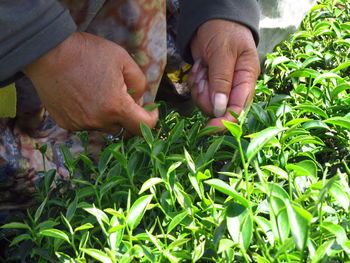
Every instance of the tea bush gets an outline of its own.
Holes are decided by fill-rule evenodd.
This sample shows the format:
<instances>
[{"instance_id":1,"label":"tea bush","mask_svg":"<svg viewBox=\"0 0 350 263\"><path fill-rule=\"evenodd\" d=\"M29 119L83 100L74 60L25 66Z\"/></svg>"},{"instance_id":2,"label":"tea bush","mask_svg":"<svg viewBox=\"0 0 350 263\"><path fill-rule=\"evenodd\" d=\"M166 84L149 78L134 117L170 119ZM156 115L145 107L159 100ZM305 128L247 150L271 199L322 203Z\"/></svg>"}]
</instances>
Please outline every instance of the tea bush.
<instances>
[{"instance_id":1,"label":"tea bush","mask_svg":"<svg viewBox=\"0 0 350 263\"><path fill-rule=\"evenodd\" d=\"M87 153L74 158L67 149L62 148L67 166L73 175L68 181L55 181L56 188L50 187L55 177L55 170L48 171L40 184L36 199L40 205L24 213L12 214L8 223L2 226L0 238L7 243L4 254L7 261L20 260L27 262L252 262L350 262L349 219L350 191L349 184L350 168L350 83L349 79L350 69L350 0L326 0L318 2L303 22L301 29L267 56L266 67L258 82L254 102L244 110L236 123L225 122L228 132L218 135L208 135L213 129L204 127L207 120L198 110L188 119L175 112L168 113L165 106L161 107L162 116L158 127L152 131L142 124L143 138L111 141L100 155L98 164L94 164ZM82 140L86 141L86 134L80 133Z\"/></svg>"}]
</instances>

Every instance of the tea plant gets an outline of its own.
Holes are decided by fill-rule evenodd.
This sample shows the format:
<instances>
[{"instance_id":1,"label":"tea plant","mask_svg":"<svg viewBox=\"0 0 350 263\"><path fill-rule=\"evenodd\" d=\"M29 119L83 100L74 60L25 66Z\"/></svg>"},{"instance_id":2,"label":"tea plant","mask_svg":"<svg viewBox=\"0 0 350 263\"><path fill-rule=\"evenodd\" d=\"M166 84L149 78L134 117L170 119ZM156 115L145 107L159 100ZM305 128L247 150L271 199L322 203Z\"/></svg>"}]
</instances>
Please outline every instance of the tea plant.
<instances>
[{"instance_id":1,"label":"tea plant","mask_svg":"<svg viewBox=\"0 0 350 263\"><path fill-rule=\"evenodd\" d=\"M23 214L14 214L2 228L0 239L7 242L5 257L7 261L18 260L29 262L239 262L350 262L349 219L350 191L349 185L350 133L349 57L350 47L350 0L324 0L315 6L304 21L300 30L278 46L267 58L265 71L257 83L255 102L240 115L237 123L224 122L228 130L225 134L211 135L213 128L205 128L206 118L197 110L187 119L174 112L167 113L163 105L159 126L152 131L142 124L143 138L136 137L128 140L110 141L95 164L88 152L74 158L63 146L66 164L72 175L68 181L55 180L55 170L48 171L38 187L37 200L39 205ZM86 135L81 133L82 140L86 142Z\"/></svg>"}]
</instances>

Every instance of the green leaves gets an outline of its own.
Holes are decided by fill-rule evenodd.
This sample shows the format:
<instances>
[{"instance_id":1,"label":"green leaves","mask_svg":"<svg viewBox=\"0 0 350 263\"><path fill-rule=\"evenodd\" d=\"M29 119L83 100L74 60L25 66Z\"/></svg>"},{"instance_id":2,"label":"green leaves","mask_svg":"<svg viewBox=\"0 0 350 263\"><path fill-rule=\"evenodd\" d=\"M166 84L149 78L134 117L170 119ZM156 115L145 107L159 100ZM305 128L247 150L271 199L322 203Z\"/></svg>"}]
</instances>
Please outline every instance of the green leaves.
<instances>
[{"instance_id":1,"label":"green leaves","mask_svg":"<svg viewBox=\"0 0 350 263\"><path fill-rule=\"evenodd\" d=\"M148 145L152 146L153 142L154 142L154 138L150 128L145 124L143 123L140 124L142 134L144 138L148 144Z\"/></svg>"},{"instance_id":2,"label":"green leaves","mask_svg":"<svg viewBox=\"0 0 350 263\"><path fill-rule=\"evenodd\" d=\"M230 196L241 203L244 206L248 208L249 206L249 201L247 200L239 194L230 186L221 180L217 179L209 179L211 180L206 180L205 183L211 186L221 192L225 194Z\"/></svg>"},{"instance_id":3,"label":"green leaves","mask_svg":"<svg viewBox=\"0 0 350 263\"><path fill-rule=\"evenodd\" d=\"M297 109L299 109L303 111L304 112L308 112L313 113L320 116L324 118L329 118L326 112L321 109L320 108L313 105L306 104L302 104L295 107Z\"/></svg>"},{"instance_id":4,"label":"green leaves","mask_svg":"<svg viewBox=\"0 0 350 263\"><path fill-rule=\"evenodd\" d=\"M84 249L83 247L82 251L92 257L100 262L107 263L111 263L113 262L106 253L103 252L99 250L95 249Z\"/></svg>"},{"instance_id":5,"label":"green leaves","mask_svg":"<svg viewBox=\"0 0 350 263\"><path fill-rule=\"evenodd\" d=\"M0 228L5 229L26 229L30 230L32 228L26 224L19 222L10 222L12 223L5 224L1 226L0 227Z\"/></svg>"},{"instance_id":6,"label":"green leaves","mask_svg":"<svg viewBox=\"0 0 350 263\"><path fill-rule=\"evenodd\" d=\"M286 165L287 172L288 171L294 171L296 177L297 176L310 176L315 179L317 179L317 169L316 165L313 161L309 160L305 160L295 164L290 164Z\"/></svg>"},{"instance_id":7,"label":"green leaves","mask_svg":"<svg viewBox=\"0 0 350 263\"><path fill-rule=\"evenodd\" d=\"M164 180L160 178L151 178L147 180L142 186L138 194L139 194L139 195L143 193L154 186L160 183L164 182Z\"/></svg>"},{"instance_id":8,"label":"green leaves","mask_svg":"<svg viewBox=\"0 0 350 263\"><path fill-rule=\"evenodd\" d=\"M249 209L239 204L235 203L230 203L227 208L226 213L227 228L234 242L240 245L241 248L247 250L251 242L253 234L253 223L252 218L249 212Z\"/></svg>"},{"instance_id":9,"label":"green leaves","mask_svg":"<svg viewBox=\"0 0 350 263\"><path fill-rule=\"evenodd\" d=\"M296 245L297 245L298 249L302 251L305 249L308 239L308 238L312 216L310 213L303 209L299 207L292 204L289 200L285 200L285 203L287 210L288 215L289 223L292 227L291 228L292 235Z\"/></svg>"},{"instance_id":10,"label":"green leaves","mask_svg":"<svg viewBox=\"0 0 350 263\"><path fill-rule=\"evenodd\" d=\"M349 71L350 1L322 0L306 17L299 31L268 54L263 73L259 78L251 107L246 102L240 115L230 112L237 123L222 121L228 132L216 133L219 127L206 127L209 118L196 109L188 118L168 109L163 102L159 108L160 118L156 128L151 129L142 123L140 127L143 136L125 139L106 137L106 147L96 154L94 145L88 145L91 140L86 132L78 133L85 151L77 153L62 145L61 152L71 176L61 180L61 171L49 170L38 183L37 205L24 212L16 212L16 222L8 222L0 228L0 236L6 255L25 261L42 262L54 261L67 262L205 262L209 261L222 262L346 262L350 254L349 223L350 190L349 186L350 114ZM36 147L51 160L50 146ZM0 182L0 188L6 189L7 183Z\"/></svg>"},{"instance_id":11,"label":"green leaves","mask_svg":"<svg viewBox=\"0 0 350 263\"><path fill-rule=\"evenodd\" d=\"M262 131L256 134L255 134L253 139L250 143L247 149L247 153L246 154L249 162L253 159L258 152L260 150L271 140L277 135L282 132L286 130L286 128L269 127Z\"/></svg>"},{"instance_id":12,"label":"green leaves","mask_svg":"<svg viewBox=\"0 0 350 263\"><path fill-rule=\"evenodd\" d=\"M148 195L140 197L136 200L128 212L128 214L126 220L126 221L128 225L131 230L135 229L139 224L142 218L143 217L148 205L149 205L152 199L152 195Z\"/></svg>"},{"instance_id":13,"label":"green leaves","mask_svg":"<svg viewBox=\"0 0 350 263\"><path fill-rule=\"evenodd\" d=\"M42 231L41 230L40 235L45 236L46 236L63 240L69 243L70 243L70 241L68 235L64 232L60 230L56 229L46 229Z\"/></svg>"},{"instance_id":14,"label":"green leaves","mask_svg":"<svg viewBox=\"0 0 350 263\"><path fill-rule=\"evenodd\" d=\"M224 120L223 123L224 125L236 139L239 139L242 135L242 131L241 127L237 124L232 122L228 122Z\"/></svg>"},{"instance_id":15,"label":"green leaves","mask_svg":"<svg viewBox=\"0 0 350 263\"><path fill-rule=\"evenodd\" d=\"M330 124L336 125L347 129L350 130L350 118L340 117L335 117L328 119L324 121L325 123Z\"/></svg>"}]
</instances>

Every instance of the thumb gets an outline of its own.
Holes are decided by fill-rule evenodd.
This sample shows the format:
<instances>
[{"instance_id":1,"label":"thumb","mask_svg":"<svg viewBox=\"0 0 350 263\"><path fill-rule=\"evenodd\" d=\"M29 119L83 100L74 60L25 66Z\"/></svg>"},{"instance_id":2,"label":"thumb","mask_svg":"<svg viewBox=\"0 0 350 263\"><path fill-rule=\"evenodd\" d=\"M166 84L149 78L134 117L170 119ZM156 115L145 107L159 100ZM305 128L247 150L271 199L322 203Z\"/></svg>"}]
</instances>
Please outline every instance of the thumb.
<instances>
[{"instance_id":1,"label":"thumb","mask_svg":"<svg viewBox=\"0 0 350 263\"><path fill-rule=\"evenodd\" d=\"M131 97L127 95L124 98L123 104L126 106L121 108L122 112L122 118L119 119L119 124L127 129L131 133L135 135L141 135L140 125L141 121L151 128L152 128L157 124L158 118L158 109L153 109L155 110L149 111L145 110L142 106L138 105Z\"/></svg>"},{"instance_id":2,"label":"thumb","mask_svg":"<svg viewBox=\"0 0 350 263\"><path fill-rule=\"evenodd\" d=\"M126 84L128 92L135 101L139 101L142 97L145 91L146 87L146 78L144 74L140 68L130 55L126 53L123 58L123 70L122 72L125 84Z\"/></svg>"},{"instance_id":3,"label":"thumb","mask_svg":"<svg viewBox=\"0 0 350 263\"><path fill-rule=\"evenodd\" d=\"M211 97L213 108L213 113L215 117L219 117L223 116L226 111L227 106L230 94L232 88L233 74L235 68L236 56L233 56L229 51L225 51L225 49L212 53L215 54L211 56L208 61L208 65L209 89L211 93Z\"/></svg>"}]
</instances>

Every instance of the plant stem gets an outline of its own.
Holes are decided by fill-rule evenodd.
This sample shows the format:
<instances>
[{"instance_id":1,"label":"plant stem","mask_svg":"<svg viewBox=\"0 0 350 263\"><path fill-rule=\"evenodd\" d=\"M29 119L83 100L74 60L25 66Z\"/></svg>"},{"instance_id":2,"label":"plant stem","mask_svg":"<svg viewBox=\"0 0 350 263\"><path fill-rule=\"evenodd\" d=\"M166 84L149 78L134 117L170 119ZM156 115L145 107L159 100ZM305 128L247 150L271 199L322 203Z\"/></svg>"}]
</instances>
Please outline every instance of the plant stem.
<instances>
[{"instance_id":1,"label":"plant stem","mask_svg":"<svg viewBox=\"0 0 350 263\"><path fill-rule=\"evenodd\" d=\"M247 162L246 162L242 146L240 138L238 138L237 141L239 149L241 159L244 171L244 176L246 183L246 197L249 203L250 203L250 200L249 195L250 197L249 190L249 181L248 166Z\"/></svg>"}]
</instances>

